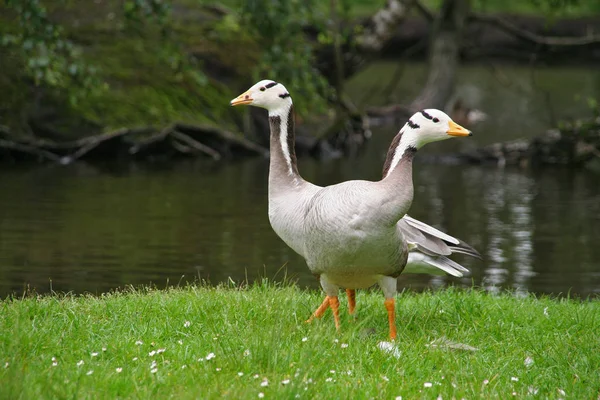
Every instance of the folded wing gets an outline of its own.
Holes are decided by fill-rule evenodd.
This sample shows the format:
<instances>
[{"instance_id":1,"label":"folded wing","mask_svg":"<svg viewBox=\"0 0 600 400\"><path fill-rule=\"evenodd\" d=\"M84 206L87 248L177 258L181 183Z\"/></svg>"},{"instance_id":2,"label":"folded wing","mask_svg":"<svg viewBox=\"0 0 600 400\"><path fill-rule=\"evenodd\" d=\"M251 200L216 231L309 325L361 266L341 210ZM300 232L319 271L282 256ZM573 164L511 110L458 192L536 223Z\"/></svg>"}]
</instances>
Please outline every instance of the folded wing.
<instances>
[{"instance_id":1,"label":"folded wing","mask_svg":"<svg viewBox=\"0 0 600 400\"><path fill-rule=\"evenodd\" d=\"M424 223L407 215L398 222L397 227L408 243L409 251L409 257L404 272L409 273L427 273L438 274L442 271L456 277L460 277L469 272L469 270L447 257L455 253L464 254L481 259L481 255L472 247L461 240L446 234Z\"/></svg>"}]
</instances>

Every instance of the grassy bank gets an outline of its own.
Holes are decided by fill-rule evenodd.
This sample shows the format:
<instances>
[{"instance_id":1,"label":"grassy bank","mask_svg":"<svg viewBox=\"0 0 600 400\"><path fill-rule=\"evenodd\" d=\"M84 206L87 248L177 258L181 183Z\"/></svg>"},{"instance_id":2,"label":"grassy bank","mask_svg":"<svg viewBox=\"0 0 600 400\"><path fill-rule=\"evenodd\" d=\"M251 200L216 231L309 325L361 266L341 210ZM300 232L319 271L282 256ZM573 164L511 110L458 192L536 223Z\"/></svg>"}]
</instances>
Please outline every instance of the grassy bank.
<instances>
[{"instance_id":1,"label":"grassy bank","mask_svg":"<svg viewBox=\"0 0 600 400\"><path fill-rule=\"evenodd\" d=\"M342 331L336 335L331 315L310 325L302 323L322 299L317 291L306 292L292 286L276 287L271 284L259 284L246 289L194 287L164 291L146 290L92 297L59 296L6 300L0 304L0 325L0 398L22 399L39 398L251 398L397 398L494 398L523 397L588 399L598 397L600 354L600 301L589 302L496 296L477 291L448 290L423 294L405 293L397 296L399 331L396 354L378 349L378 341L387 340L387 321L379 292L359 292L357 321L352 322L344 310L342 314Z\"/></svg>"}]
</instances>

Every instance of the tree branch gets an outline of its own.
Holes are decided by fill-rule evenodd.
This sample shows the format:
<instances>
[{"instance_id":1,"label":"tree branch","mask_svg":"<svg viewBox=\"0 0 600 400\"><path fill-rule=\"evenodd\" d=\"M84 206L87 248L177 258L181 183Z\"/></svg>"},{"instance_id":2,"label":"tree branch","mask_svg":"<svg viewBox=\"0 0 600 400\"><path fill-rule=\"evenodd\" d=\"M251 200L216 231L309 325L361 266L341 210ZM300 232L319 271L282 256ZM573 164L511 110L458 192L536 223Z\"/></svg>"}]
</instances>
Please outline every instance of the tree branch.
<instances>
[{"instance_id":1,"label":"tree branch","mask_svg":"<svg viewBox=\"0 0 600 400\"><path fill-rule=\"evenodd\" d=\"M23 153L29 154L47 160L55 162L60 162L61 158L57 155L49 151L32 146L7 140L0 139L0 149L4 148L7 149L17 151Z\"/></svg>"},{"instance_id":2,"label":"tree branch","mask_svg":"<svg viewBox=\"0 0 600 400\"><path fill-rule=\"evenodd\" d=\"M473 13L468 17L472 21L490 24L503 31L520 39L534 44L553 47L585 46L600 43L600 35L590 35L578 37L555 37L543 36L523 29L503 18L496 16Z\"/></svg>"},{"instance_id":3,"label":"tree branch","mask_svg":"<svg viewBox=\"0 0 600 400\"><path fill-rule=\"evenodd\" d=\"M414 0L414 5L419 13L429 22L432 23L435 21L435 14L428 9L420 0Z\"/></svg>"},{"instance_id":4,"label":"tree branch","mask_svg":"<svg viewBox=\"0 0 600 400\"><path fill-rule=\"evenodd\" d=\"M379 10L371 17L366 25L363 33L356 37L356 41L358 48L362 51L370 53L376 53L380 51L395 32L397 27L402 20L407 16L410 9L413 5L413 0L387 0L386 6Z\"/></svg>"},{"instance_id":5,"label":"tree branch","mask_svg":"<svg viewBox=\"0 0 600 400\"><path fill-rule=\"evenodd\" d=\"M171 131L171 136L179 141L183 142L186 145L197 152L200 152L209 156L214 160L217 161L221 159L221 155L216 151L210 147L203 144L191 138L191 137L176 130Z\"/></svg>"}]
</instances>

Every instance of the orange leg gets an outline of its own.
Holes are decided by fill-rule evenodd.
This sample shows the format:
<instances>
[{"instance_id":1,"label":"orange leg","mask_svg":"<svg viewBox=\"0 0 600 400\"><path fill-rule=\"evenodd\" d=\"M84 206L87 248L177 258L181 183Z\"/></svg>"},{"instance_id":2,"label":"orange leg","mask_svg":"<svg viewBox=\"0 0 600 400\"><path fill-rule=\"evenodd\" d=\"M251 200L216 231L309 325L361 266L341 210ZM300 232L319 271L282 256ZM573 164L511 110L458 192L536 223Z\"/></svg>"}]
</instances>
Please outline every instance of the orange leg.
<instances>
[{"instance_id":1,"label":"orange leg","mask_svg":"<svg viewBox=\"0 0 600 400\"><path fill-rule=\"evenodd\" d=\"M389 298L391 299L386 299L384 302L388 315L389 326L390 334L390 338L391 340L395 340L397 335L397 332L395 324L395 302L394 298Z\"/></svg>"},{"instance_id":2,"label":"orange leg","mask_svg":"<svg viewBox=\"0 0 600 400\"><path fill-rule=\"evenodd\" d=\"M346 289L346 292L348 300L349 314L353 315L355 311L356 302L355 301L355 295L356 291L353 289Z\"/></svg>"},{"instance_id":3,"label":"orange leg","mask_svg":"<svg viewBox=\"0 0 600 400\"><path fill-rule=\"evenodd\" d=\"M310 323L315 318L321 318L327 309L330 305L329 298L327 295L322 303L306 322L306 323Z\"/></svg>"},{"instance_id":4,"label":"orange leg","mask_svg":"<svg viewBox=\"0 0 600 400\"><path fill-rule=\"evenodd\" d=\"M337 330L339 331L340 327L339 305L339 300L337 296L327 296L328 300L329 300L329 304L333 312L336 329Z\"/></svg>"}]
</instances>

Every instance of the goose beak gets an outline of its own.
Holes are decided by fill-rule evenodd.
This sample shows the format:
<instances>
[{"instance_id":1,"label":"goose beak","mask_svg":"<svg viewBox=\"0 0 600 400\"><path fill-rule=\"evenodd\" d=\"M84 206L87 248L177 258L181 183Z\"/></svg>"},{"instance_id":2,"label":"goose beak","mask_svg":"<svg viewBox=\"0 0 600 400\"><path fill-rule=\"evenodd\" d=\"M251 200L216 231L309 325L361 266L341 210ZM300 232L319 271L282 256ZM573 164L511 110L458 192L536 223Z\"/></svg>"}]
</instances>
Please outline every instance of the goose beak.
<instances>
[{"instance_id":1,"label":"goose beak","mask_svg":"<svg viewBox=\"0 0 600 400\"><path fill-rule=\"evenodd\" d=\"M231 106L244 105L251 104L254 100L251 95L249 91L243 93L234 99L230 102Z\"/></svg>"},{"instance_id":2,"label":"goose beak","mask_svg":"<svg viewBox=\"0 0 600 400\"><path fill-rule=\"evenodd\" d=\"M458 137L472 136L472 135L471 131L470 131L458 124L451 120L450 120L448 124L449 124L449 129L447 130L447 134L451 136L460 136Z\"/></svg>"}]
</instances>

